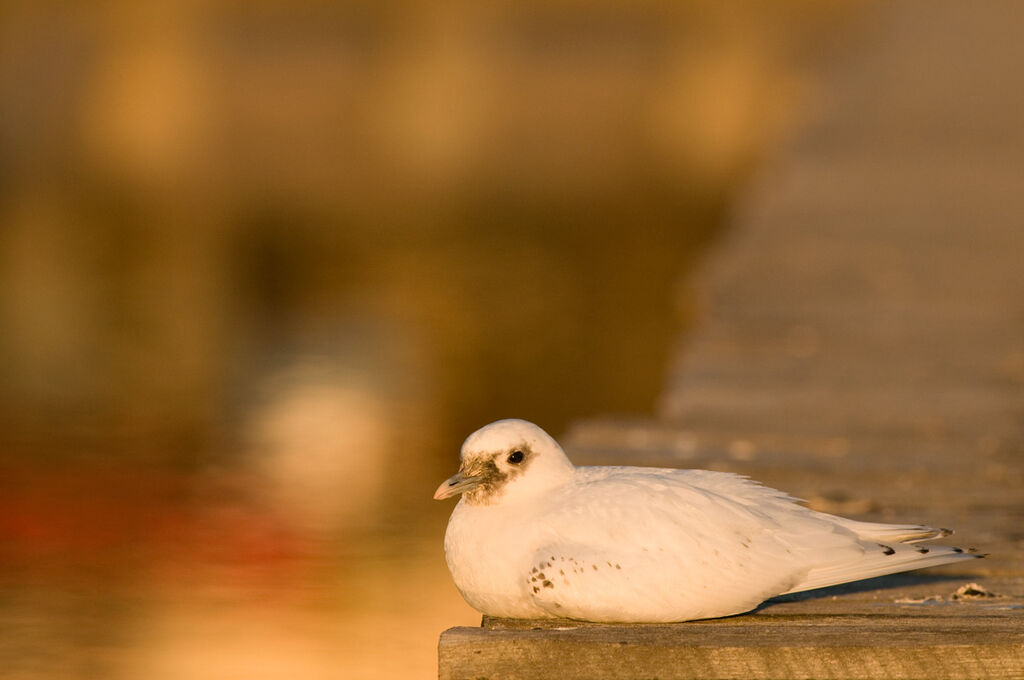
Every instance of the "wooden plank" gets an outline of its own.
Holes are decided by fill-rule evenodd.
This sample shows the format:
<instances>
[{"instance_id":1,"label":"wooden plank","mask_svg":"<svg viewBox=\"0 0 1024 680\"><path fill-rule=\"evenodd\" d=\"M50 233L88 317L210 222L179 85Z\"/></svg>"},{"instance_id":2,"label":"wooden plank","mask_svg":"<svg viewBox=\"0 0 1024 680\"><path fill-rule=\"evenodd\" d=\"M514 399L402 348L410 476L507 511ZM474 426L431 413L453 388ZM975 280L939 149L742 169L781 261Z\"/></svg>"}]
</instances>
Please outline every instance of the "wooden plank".
<instances>
[{"instance_id":1,"label":"wooden plank","mask_svg":"<svg viewBox=\"0 0 1024 680\"><path fill-rule=\"evenodd\" d=\"M535 622L486 620L481 628L457 627L443 633L440 644L441 680L489 678L680 678L862 678L866 679L939 678L1018 678L1024 675L1024 637L1019 616L1010 611L977 610L967 613L959 610L954 617L936 614L894 617L867 614L763 615L666 625L598 625L569 621Z\"/></svg>"}]
</instances>

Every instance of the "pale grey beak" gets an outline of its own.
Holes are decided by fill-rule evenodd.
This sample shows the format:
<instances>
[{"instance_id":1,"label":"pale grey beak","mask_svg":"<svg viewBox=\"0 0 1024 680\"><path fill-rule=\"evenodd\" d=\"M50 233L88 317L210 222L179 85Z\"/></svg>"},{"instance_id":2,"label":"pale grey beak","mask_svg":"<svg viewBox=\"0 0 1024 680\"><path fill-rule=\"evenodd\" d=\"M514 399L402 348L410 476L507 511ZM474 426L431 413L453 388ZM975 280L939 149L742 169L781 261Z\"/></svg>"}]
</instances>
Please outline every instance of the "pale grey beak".
<instances>
[{"instance_id":1,"label":"pale grey beak","mask_svg":"<svg viewBox=\"0 0 1024 680\"><path fill-rule=\"evenodd\" d=\"M475 488L481 483L483 477L469 476L465 476L461 471L441 484L435 492L433 498L436 500L442 500Z\"/></svg>"}]
</instances>

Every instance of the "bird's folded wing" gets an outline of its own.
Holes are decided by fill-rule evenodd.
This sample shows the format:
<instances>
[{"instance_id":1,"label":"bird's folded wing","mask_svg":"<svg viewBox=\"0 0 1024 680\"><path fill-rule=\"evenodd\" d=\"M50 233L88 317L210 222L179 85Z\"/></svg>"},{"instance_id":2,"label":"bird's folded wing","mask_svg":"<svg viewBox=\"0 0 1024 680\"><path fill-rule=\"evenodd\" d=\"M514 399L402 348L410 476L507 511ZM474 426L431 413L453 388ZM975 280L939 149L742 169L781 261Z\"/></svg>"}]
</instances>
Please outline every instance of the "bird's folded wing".
<instances>
[{"instance_id":1,"label":"bird's folded wing","mask_svg":"<svg viewBox=\"0 0 1024 680\"><path fill-rule=\"evenodd\" d=\"M771 595L793 585L789 574L771 574L769 569L760 569L755 565L729 570L679 565L676 555L644 553L631 548L620 550L599 549L570 543L555 543L540 548L524 581L529 595L538 606L552 616L606 622L669 622L730 615L750 610Z\"/></svg>"}]
</instances>

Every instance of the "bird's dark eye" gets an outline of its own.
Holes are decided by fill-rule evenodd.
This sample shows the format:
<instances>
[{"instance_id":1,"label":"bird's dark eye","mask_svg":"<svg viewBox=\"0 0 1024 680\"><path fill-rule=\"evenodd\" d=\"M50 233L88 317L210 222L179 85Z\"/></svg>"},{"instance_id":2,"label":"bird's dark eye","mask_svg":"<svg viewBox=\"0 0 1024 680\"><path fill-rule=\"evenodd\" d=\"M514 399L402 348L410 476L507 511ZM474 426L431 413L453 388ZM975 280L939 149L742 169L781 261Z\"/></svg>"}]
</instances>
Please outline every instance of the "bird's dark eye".
<instances>
[{"instance_id":1,"label":"bird's dark eye","mask_svg":"<svg viewBox=\"0 0 1024 680\"><path fill-rule=\"evenodd\" d=\"M523 452L519 450L516 450L508 455L507 461L512 464L517 464L522 462L524 458Z\"/></svg>"}]
</instances>

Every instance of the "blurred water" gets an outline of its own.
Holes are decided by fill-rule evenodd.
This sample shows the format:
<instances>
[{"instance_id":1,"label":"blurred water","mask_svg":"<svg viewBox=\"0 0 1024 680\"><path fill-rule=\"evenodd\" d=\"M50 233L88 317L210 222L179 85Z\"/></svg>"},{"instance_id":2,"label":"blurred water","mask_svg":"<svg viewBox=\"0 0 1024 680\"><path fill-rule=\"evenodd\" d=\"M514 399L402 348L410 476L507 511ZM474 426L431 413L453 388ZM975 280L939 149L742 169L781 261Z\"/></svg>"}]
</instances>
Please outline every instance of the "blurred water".
<instances>
[{"instance_id":1,"label":"blurred water","mask_svg":"<svg viewBox=\"0 0 1024 680\"><path fill-rule=\"evenodd\" d=\"M656 396L673 346L696 307L680 284L717 232L730 196L781 129L802 83L797 54L828 40L840 11L797 2L724 8L715 3L454 3L341 3L114 2L101 4L6 3L0 12L0 433L0 665L4 678L379 678L433 675L440 630L480 621L453 590L440 547L450 504L431 501L430 494L454 469L461 438L490 419L532 418L556 434L571 420L604 412L646 413Z\"/></svg>"}]
</instances>

